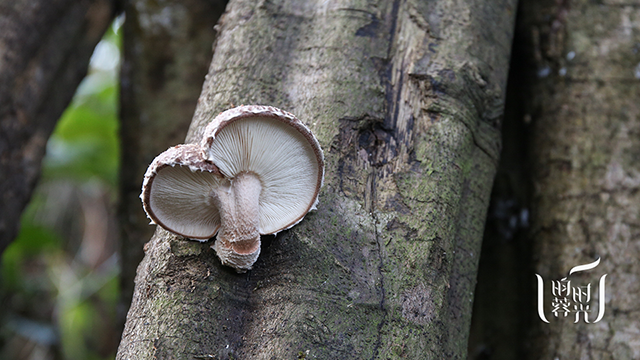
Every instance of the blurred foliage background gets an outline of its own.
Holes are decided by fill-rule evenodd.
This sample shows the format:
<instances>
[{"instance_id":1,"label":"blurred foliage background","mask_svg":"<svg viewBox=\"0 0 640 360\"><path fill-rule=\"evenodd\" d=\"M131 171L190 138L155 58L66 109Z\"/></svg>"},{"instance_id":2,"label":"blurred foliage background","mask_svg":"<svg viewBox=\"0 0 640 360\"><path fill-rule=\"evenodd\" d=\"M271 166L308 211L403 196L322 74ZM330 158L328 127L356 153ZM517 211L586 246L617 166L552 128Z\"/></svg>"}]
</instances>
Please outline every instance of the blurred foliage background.
<instances>
[{"instance_id":1,"label":"blurred foliage background","mask_svg":"<svg viewBox=\"0 0 640 360\"><path fill-rule=\"evenodd\" d=\"M2 256L0 299L3 308L0 326L0 359L14 360L67 359L113 359L121 335L116 315L119 266L116 252L118 233L115 217L119 160L118 127L118 79L121 43L120 28L124 20L121 16L113 24L94 52L88 74L78 89L72 102L64 113L47 145L47 154L44 160L41 179L29 205L22 215L20 234Z\"/></svg>"}]
</instances>

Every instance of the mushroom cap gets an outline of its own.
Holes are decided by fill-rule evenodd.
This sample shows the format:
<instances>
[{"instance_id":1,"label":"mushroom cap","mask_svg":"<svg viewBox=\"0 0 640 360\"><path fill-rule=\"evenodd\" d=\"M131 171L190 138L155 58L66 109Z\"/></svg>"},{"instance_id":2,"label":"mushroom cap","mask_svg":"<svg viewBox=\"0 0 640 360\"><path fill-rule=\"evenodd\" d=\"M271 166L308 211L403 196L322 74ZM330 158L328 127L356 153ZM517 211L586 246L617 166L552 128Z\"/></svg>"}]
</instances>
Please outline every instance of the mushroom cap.
<instances>
[{"instance_id":1,"label":"mushroom cap","mask_svg":"<svg viewBox=\"0 0 640 360\"><path fill-rule=\"evenodd\" d=\"M220 227L221 223L218 209L212 202L210 194L213 189L217 188L228 182L211 162L206 161L201 147L193 144L186 144L170 148L156 157L146 171L141 196L144 209L151 221L170 231L186 237L198 240L206 240L214 236Z\"/></svg>"},{"instance_id":2,"label":"mushroom cap","mask_svg":"<svg viewBox=\"0 0 640 360\"><path fill-rule=\"evenodd\" d=\"M235 176L243 172L256 174L261 181L262 189L259 199L260 212L259 229L260 234L273 234L293 226L302 220L305 215L317 205L319 192L324 178L324 160L322 151L316 138L306 126L291 113L269 106L250 105L233 108L221 113L206 127L202 141L202 146L205 150L205 158L216 165L220 173L232 181Z\"/></svg>"}]
</instances>

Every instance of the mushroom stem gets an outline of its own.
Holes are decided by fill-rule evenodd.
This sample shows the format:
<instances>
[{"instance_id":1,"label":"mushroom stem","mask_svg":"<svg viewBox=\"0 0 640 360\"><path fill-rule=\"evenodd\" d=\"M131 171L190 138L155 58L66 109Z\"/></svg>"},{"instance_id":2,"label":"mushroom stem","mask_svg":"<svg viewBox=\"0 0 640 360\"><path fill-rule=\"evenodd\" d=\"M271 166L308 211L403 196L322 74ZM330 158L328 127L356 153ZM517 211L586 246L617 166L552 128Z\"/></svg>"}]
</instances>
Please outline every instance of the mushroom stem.
<instances>
[{"instance_id":1,"label":"mushroom stem","mask_svg":"<svg viewBox=\"0 0 640 360\"><path fill-rule=\"evenodd\" d=\"M260 180L256 174L249 172L242 172L230 181L230 186L218 188L211 194L212 198L219 210L221 222L221 227L213 247L223 264L232 266L239 270L249 270L258 257L260 250L259 215L259 198L262 187Z\"/></svg>"}]
</instances>

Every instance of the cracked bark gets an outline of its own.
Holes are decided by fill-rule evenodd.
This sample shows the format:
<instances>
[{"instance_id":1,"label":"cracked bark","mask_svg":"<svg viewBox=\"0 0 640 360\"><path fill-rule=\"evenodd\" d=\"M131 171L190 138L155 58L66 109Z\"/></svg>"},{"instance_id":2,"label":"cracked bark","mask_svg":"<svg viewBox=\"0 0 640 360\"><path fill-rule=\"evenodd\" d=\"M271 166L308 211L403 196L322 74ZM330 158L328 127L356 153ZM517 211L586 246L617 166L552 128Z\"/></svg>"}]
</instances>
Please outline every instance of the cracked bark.
<instances>
[{"instance_id":1,"label":"cracked bark","mask_svg":"<svg viewBox=\"0 0 640 360\"><path fill-rule=\"evenodd\" d=\"M541 1L524 1L522 30L529 40L532 50L529 58L535 61L530 70L533 87L528 105L532 120L533 200L535 211L531 239L535 241L534 256L535 271L548 281L565 277L571 267L592 262L600 256L601 262L596 269L571 277L574 284L592 283L592 296L596 297L597 282L601 275L607 274L605 317L598 324L574 323L575 315L558 319L549 314L550 325L534 318L534 328L527 340L527 354L530 359L568 358L593 359L640 359L637 325L640 318L637 299L640 292L640 266L637 260L640 256L640 228L637 223L640 212L640 167L638 160L640 145L640 96L638 84L640 76L640 8L637 2L605 1L598 3L577 0L572 2ZM597 315L598 299L591 301L591 322ZM535 287L535 277L530 273L530 286Z\"/></svg>"},{"instance_id":2,"label":"cracked bark","mask_svg":"<svg viewBox=\"0 0 640 360\"><path fill-rule=\"evenodd\" d=\"M326 154L326 179L317 211L308 215L299 225L276 236L264 236L262 252L253 270L243 276L221 265L207 245L188 241L158 229L152 238L136 276L136 289L118 354L118 359L153 359L232 358L255 359L316 358L363 359L392 358L464 358L481 235L500 144L500 123L516 1L468 1L409 2L358 1L335 3L319 1L231 2L221 21L214 57L186 140L197 142L206 124L220 111L239 104L270 104L293 112L314 131Z\"/></svg>"},{"instance_id":3,"label":"cracked bark","mask_svg":"<svg viewBox=\"0 0 640 360\"><path fill-rule=\"evenodd\" d=\"M0 254L18 234L20 214L28 202L40 174L40 166L45 150L46 143L58 119L70 101L78 85L86 73L91 54L114 16L115 6L113 0L85 0L81 1L61 0L1 0L0 5L0 191L2 195L0 202Z\"/></svg>"}]
</instances>

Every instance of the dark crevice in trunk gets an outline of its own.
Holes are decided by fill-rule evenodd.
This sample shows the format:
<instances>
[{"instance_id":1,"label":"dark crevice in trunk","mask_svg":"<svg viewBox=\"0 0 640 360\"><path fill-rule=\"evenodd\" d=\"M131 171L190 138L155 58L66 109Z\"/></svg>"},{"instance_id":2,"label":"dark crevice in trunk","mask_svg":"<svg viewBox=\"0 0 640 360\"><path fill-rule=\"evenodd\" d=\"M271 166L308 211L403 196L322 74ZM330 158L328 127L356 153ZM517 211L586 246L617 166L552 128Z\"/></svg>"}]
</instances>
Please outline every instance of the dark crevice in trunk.
<instances>
[{"instance_id":1,"label":"dark crevice in trunk","mask_svg":"<svg viewBox=\"0 0 640 360\"><path fill-rule=\"evenodd\" d=\"M529 231L532 198L531 168L529 156L529 139L531 112L526 101L531 92L535 70L531 63L532 51L531 37L521 29L516 29L511 57L504 116L502 126L502 148L497 172L492 191L490 207L487 215L475 292L472 322L468 348L468 359L481 359L502 360L524 358L525 354L524 342L534 311L535 281L533 267L531 235ZM522 15L518 13L517 25Z\"/></svg>"}]
</instances>

